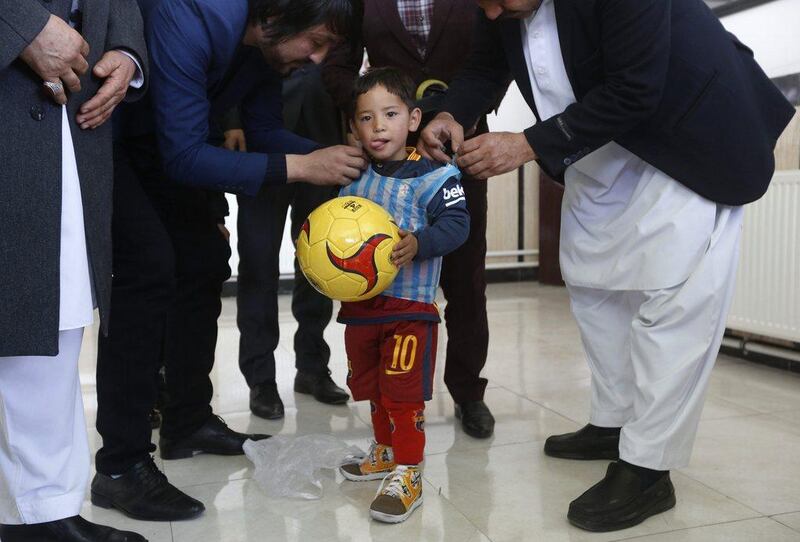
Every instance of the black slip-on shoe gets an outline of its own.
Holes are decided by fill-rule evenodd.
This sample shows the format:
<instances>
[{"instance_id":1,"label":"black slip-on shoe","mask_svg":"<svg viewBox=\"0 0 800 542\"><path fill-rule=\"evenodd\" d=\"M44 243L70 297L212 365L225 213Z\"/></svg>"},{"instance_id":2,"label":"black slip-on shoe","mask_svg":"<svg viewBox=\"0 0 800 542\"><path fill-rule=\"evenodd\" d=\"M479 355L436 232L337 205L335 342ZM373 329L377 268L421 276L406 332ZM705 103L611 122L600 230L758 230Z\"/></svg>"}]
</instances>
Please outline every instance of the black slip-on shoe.
<instances>
[{"instance_id":1,"label":"black slip-on shoe","mask_svg":"<svg viewBox=\"0 0 800 542\"><path fill-rule=\"evenodd\" d=\"M336 385L327 372L321 373L314 373L302 371L298 371L295 378L294 385L294 392L313 395L316 400L325 404L338 405L345 404L350 398L349 394L344 390Z\"/></svg>"},{"instance_id":2,"label":"black slip-on shoe","mask_svg":"<svg viewBox=\"0 0 800 542\"><path fill-rule=\"evenodd\" d=\"M461 420L462 429L465 433L474 438L483 439L491 437L493 433L495 424L495 420L488 407L483 400L459 403L455 404L455 417Z\"/></svg>"},{"instance_id":3,"label":"black slip-on shoe","mask_svg":"<svg viewBox=\"0 0 800 542\"><path fill-rule=\"evenodd\" d=\"M572 525L588 531L597 532L617 531L637 525L652 516L673 508L676 503L675 493L668 471L648 487L642 489L642 480L636 472L622 462L614 462L609 465L605 478L584 493L570 504L567 518Z\"/></svg>"},{"instance_id":4,"label":"black slip-on shoe","mask_svg":"<svg viewBox=\"0 0 800 542\"><path fill-rule=\"evenodd\" d=\"M136 533L118 530L111 527L90 522L79 515L59 520L44 523L17 525L0 525L0 538L4 542L147 542L146 538Z\"/></svg>"},{"instance_id":5,"label":"black slip-on shoe","mask_svg":"<svg viewBox=\"0 0 800 542\"><path fill-rule=\"evenodd\" d=\"M619 458L619 428L601 428L589 424L575 432L550 437L545 441L544 451L546 455L559 458L581 460L594 460L598 459L615 460Z\"/></svg>"}]
</instances>

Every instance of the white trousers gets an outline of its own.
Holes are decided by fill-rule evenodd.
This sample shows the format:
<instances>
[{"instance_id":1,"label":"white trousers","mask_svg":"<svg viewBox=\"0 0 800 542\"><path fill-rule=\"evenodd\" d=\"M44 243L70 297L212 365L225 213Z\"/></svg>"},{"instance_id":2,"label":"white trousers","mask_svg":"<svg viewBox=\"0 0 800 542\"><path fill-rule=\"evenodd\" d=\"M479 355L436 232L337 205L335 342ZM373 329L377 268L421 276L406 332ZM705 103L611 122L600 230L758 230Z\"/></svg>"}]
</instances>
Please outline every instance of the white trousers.
<instances>
[{"instance_id":1,"label":"white trousers","mask_svg":"<svg viewBox=\"0 0 800 542\"><path fill-rule=\"evenodd\" d=\"M90 456L79 377L78 362L83 332L82 328L59 332L59 354L54 357L32 356L0 357L0 472L0 524L39 523L61 519L79 514L87 486L90 467Z\"/></svg>"},{"instance_id":2,"label":"white trousers","mask_svg":"<svg viewBox=\"0 0 800 542\"><path fill-rule=\"evenodd\" d=\"M741 207L718 206L715 225L705 253L685 282L666 289L640 291L595 289L568 285L573 313L577 321L592 375L590 424L602 427L622 427L620 442L620 457L627 462L652 469L667 470L687 466L690 457L710 375L719 350L734 289L743 211ZM663 246L662 250L680 250L675 246Z\"/></svg>"}]
</instances>

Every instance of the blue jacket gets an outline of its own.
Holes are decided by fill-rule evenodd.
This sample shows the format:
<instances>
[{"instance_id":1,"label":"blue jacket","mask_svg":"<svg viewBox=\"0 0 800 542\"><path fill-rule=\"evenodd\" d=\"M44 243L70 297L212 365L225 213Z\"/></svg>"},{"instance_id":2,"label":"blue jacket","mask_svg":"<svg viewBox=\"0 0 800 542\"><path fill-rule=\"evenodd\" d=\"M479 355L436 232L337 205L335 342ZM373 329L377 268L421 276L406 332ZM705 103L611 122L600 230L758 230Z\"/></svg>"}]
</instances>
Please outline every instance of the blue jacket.
<instances>
[{"instance_id":1,"label":"blue jacket","mask_svg":"<svg viewBox=\"0 0 800 542\"><path fill-rule=\"evenodd\" d=\"M286 182L285 154L306 154L319 146L315 143L283 129L281 91L283 78L267 64L257 48L243 46L241 42L247 25L248 0L139 0L145 22L145 29L150 58L150 90L146 102L125 109L117 123L117 137L135 136L156 133L167 176L174 181L200 188L254 196L263 184L281 184ZM212 125L234 106L239 106L248 146L246 153L225 150L211 143Z\"/></svg>"},{"instance_id":2,"label":"blue jacket","mask_svg":"<svg viewBox=\"0 0 800 542\"><path fill-rule=\"evenodd\" d=\"M525 130L525 134L544 171L559 181L568 166L612 140L709 200L736 206L755 200L765 192L774 172L774 145L795 111L755 62L752 52L724 28L702 0L556 0L554 4L562 54L577 101L562 112ZM444 108L467 127L492 105L498 93L512 76L528 104L536 111L523 52L520 21L512 19L490 21L481 13L478 17L472 55L450 85Z\"/></svg>"}]
</instances>

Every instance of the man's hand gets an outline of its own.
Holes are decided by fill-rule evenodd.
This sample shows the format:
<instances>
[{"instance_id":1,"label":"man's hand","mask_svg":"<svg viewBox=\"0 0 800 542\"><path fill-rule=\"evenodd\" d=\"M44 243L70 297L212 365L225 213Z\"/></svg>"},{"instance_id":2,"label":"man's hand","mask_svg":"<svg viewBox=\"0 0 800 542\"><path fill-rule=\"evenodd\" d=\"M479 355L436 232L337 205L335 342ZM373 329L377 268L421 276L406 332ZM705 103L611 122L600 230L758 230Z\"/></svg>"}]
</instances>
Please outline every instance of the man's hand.
<instances>
[{"instance_id":1,"label":"man's hand","mask_svg":"<svg viewBox=\"0 0 800 542\"><path fill-rule=\"evenodd\" d=\"M286 155L288 182L306 182L317 185L347 185L360 177L367 164L361 149L345 145L338 145L315 151L307 155Z\"/></svg>"},{"instance_id":2,"label":"man's hand","mask_svg":"<svg viewBox=\"0 0 800 542\"><path fill-rule=\"evenodd\" d=\"M400 268L412 261L418 252L418 241L414 234L404 230L400 230L399 233L401 240L397 243L393 249L391 257L392 261L396 267Z\"/></svg>"},{"instance_id":3,"label":"man's hand","mask_svg":"<svg viewBox=\"0 0 800 542\"><path fill-rule=\"evenodd\" d=\"M352 147L357 148L361 151L363 157L366 162L369 162L370 159L363 146L361 142L355 136L352 132L347 132L346 137L347 146L348 145Z\"/></svg>"},{"instance_id":4,"label":"man's hand","mask_svg":"<svg viewBox=\"0 0 800 542\"><path fill-rule=\"evenodd\" d=\"M73 93L80 91L81 86L79 76L85 74L89 68L86 59L89 53L89 45L78 32L57 16L50 15L48 22L42 30L22 52L19 57L38 75L45 81L62 84ZM54 101L62 105L68 103L65 91L52 94Z\"/></svg>"},{"instance_id":5,"label":"man's hand","mask_svg":"<svg viewBox=\"0 0 800 542\"><path fill-rule=\"evenodd\" d=\"M464 142L460 147L456 161L459 168L474 178L485 179L514 170L537 157L523 133L496 132L483 134Z\"/></svg>"},{"instance_id":6,"label":"man's hand","mask_svg":"<svg viewBox=\"0 0 800 542\"><path fill-rule=\"evenodd\" d=\"M449 163L452 159L444 151L444 146L449 140L454 153L458 152L464 141L464 131L462 126L448 113L439 113L433 120L429 122L420 135L417 146L417 151L425 157L445 163Z\"/></svg>"},{"instance_id":7,"label":"man's hand","mask_svg":"<svg viewBox=\"0 0 800 542\"><path fill-rule=\"evenodd\" d=\"M125 97L130 83L136 72L137 66L131 58L119 51L112 50L105 53L93 69L93 74L97 77L105 80L95 96L82 105L77 116L77 121L82 129L94 129L103 124L111 115L114 109Z\"/></svg>"},{"instance_id":8,"label":"man's hand","mask_svg":"<svg viewBox=\"0 0 800 542\"><path fill-rule=\"evenodd\" d=\"M232 129L224 131L224 137L223 148L234 151L247 152L244 130L240 129Z\"/></svg>"}]
</instances>

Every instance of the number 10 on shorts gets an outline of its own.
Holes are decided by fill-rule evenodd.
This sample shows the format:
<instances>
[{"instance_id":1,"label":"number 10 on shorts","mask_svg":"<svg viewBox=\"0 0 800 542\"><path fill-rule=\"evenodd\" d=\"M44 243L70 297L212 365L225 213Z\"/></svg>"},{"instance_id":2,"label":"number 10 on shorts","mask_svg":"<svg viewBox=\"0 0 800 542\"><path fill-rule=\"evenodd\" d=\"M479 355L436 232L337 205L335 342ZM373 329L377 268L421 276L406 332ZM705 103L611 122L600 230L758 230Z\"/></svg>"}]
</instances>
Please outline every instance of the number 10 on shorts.
<instances>
[{"instance_id":1,"label":"number 10 on shorts","mask_svg":"<svg viewBox=\"0 0 800 542\"><path fill-rule=\"evenodd\" d=\"M393 353L393 358L391 367L386 369L386 374L390 375L403 374L411 371L415 363L418 341L416 335L394 335L395 345Z\"/></svg>"}]
</instances>

